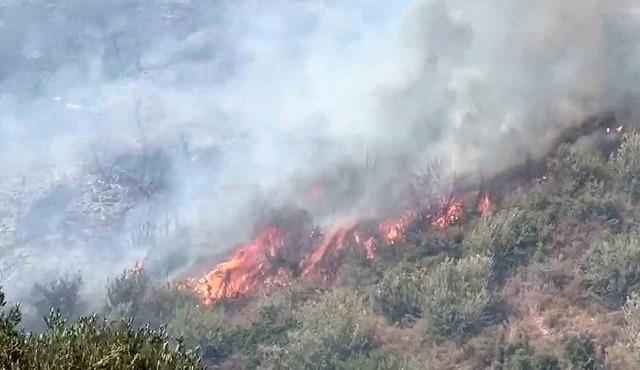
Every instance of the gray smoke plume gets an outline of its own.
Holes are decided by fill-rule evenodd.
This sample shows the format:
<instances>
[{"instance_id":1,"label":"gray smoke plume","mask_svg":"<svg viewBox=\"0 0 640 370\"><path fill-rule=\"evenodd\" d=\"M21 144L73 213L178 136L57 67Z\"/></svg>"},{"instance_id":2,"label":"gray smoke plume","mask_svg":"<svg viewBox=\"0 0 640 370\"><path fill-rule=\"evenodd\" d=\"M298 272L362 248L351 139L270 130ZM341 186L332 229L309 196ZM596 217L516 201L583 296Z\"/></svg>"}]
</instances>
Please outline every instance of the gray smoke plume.
<instances>
[{"instance_id":1,"label":"gray smoke plume","mask_svg":"<svg viewBox=\"0 0 640 370\"><path fill-rule=\"evenodd\" d=\"M345 1L224 1L184 0L44 1L0 0L0 156L3 170L0 176L0 282L11 298L19 298L34 282L78 271L85 275L86 291L99 296L107 278L143 258L169 279L186 273L197 263L215 264L215 255L250 237L253 226L269 207L293 202L310 209L317 223L326 224L347 217L372 215L396 204L410 174L439 157L450 172L491 172L541 152L559 130L602 110L612 110L626 123L640 116L637 102L640 97L640 7L631 0L504 0L473 2L459 0ZM316 181L324 181L331 195L318 207L311 198Z\"/></svg>"}]
</instances>

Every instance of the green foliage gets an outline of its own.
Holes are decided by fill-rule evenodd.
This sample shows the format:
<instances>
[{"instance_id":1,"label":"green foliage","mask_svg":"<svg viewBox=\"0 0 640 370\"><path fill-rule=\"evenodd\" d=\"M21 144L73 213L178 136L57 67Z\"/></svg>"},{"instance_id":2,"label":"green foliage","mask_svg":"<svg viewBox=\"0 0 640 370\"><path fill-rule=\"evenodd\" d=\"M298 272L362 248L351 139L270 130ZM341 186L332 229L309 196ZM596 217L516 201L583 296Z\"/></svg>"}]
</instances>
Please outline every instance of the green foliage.
<instances>
[{"instance_id":1,"label":"green foliage","mask_svg":"<svg viewBox=\"0 0 640 370\"><path fill-rule=\"evenodd\" d=\"M16 329L22 318L21 313L18 306L11 307L7 312L5 312L6 302L4 293L0 290L0 364L2 368L6 368L20 359L25 356L25 349L23 345L24 335Z\"/></svg>"},{"instance_id":2,"label":"green foliage","mask_svg":"<svg viewBox=\"0 0 640 370\"><path fill-rule=\"evenodd\" d=\"M380 283L375 285L373 289L373 300L376 306L388 320L394 323L412 323L422 314L423 286L425 279L425 273L414 264L401 263L397 266L384 273Z\"/></svg>"},{"instance_id":3,"label":"green foliage","mask_svg":"<svg viewBox=\"0 0 640 370\"><path fill-rule=\"evenodd\" d=\"M640 296L638 293L634 293L627 301L623 309L625 316L626 325L624 329L624 338L627 346L632 353L636 361L640 364Z\"/></svg>"},{"instance_id":4,"label":"green foliage","mask_svg":"<svg viewBox=\"0 0 640 370\"><path fill-rule=\"evenodd\" d=\"M259 346L284 346L288 341L287 333L298 326L298 322L291 311L281 306L273 305L267 305L259 309L258 313L258 317L243 334L242 343L243 352L249 355Z\"/></svg>"},{"instance_id":5,"label":"green foliage","mask_svg":"<svg viewBox=\"0 0 640 370\"><path fill-rule=\"evenodd\" d=\"M124 317L135 318L140 311L141 306L147 295L147 293L151 287L151 282L149 277L143 269L137 268L124 270L122 274L107 285L105 310L107 314L116 317Z\"/></svg>"},{"instance_id":6,"label":"green foliage","mask_svg":"<svg viewBox=\"0 0 640 370\"><path fill-rule=\"evenodd\" d=\"M636 231L631 233L607 235L599 239L587 254L581 266L582 272L587 286L594 292L613 304L622 303L627 296L640 282L640 234Z\"/></svg>"},{"instance_id":7,"label":"green foliage","mask_svg":"<svg viewBox=\"0 0 640 370\"><path fill-rule=\"evenodd\" d=\"M602 366L596 356L594 343L592 342L591 338L584 336L570 336L566 341L564 346L566 355L571 369L580 370L594 370L601 369Z\"/></svg>"},{"instance_id":8,"label":"green foliage","mask_svg":"<svg viewBox=\"0 0 640 370\"><path fill-rule=\"evenodd\" d=\"M620 148L612 159L611 164L615 174L616 186L618 190L623 191L631 195L632 199L636 201L640 200L640 135L635 132L624 135Z\"/></svg>"},{"instance_id":9,"label":"green foliage","mask_svg":"<svg viewBox=\"0 0 640 370\"><path fill-rule=\"evenodd\" d=\"M486 318L484 314L485 310L492 300L492 295L488 285L491 272L491 261L488 257L478 256L473 256L456 261L449 258L439 265L424 278L422 288L423 292L422 303L423 316L422 321L426 326L426 330L437 339L460 338L472 328L481 323Z\"/></svg>"},{"instance_id":10,"label":"green foliage","mask_svg":"<svg viewBox=\"0 0 640 370\"><path fill-rule=\"evenodd\" d=\"M431 368L426 364L421 364L419 365L407 359L375 351L371 351L370 353L352 357L344 361L338 362L336 368L342 370L405 370L420 369L425 370Z\"/></svg>"},{"instance_id":11,"label":"green foliage","mask_svg":"<svg viewBox=\"0 0 640 370\"><path fill-rule=\"evenodd\" d=\"M574 196L582 190L586 184L595 181L609 179L611 176L611 171L605 158L597 151L577 151L568 146L562 145L558 150L556 155L550 164L550 173L554 181L554 186L556 192L569 197Z\"/></svg>"},{"instance_id":12,"label":"green foliage","mask_svg":"<svg viewBox=\"0 0 640 370\"><path fill-rule=\"evenodd\" d=\"M20 313L17 307L0 315L0 368L7 369L145 369L200 369L199 359L195 352L187 350L180 341L174 342L163 330L152 330L147 327L136 330L132 328L131 323L123 321L110 324L94 316L81 318L71 325L56 312L52 312L46 321L48 330L38 335L25 334L15 329L20 322ZM0 292L0 310L6 306L4 295ZM172 342L175 343L175 349L171 349Z\"/></svg>"},{"instance_id":13,"label":"green foliage","mask_svg":"<svg viewBox=\"0 0 640 370\"><path fill-rule=\"evenodd\" d=\"M620 210L623 206L624 197L608 190L604 182L599 180L594 180L585 183L580 193L563 198L562 205L564 209L564 214L574 217L582 222L591 221L595 221L606 222L612 225L619 224L622 220L622 215Z\"/></svg>"},{"instance_id":14,"label":"green foliage","mask_svg":"<svg viewBox=\"0 0 640 370\"><path fill-rule=\"evenodd\" d=\"M504 350L502 368L505 370L560 370L559 361L555 356L536 354L535 350L530 346L528 341L524 340L509 344Z\"/></svg>"},{"instance_id":15,"label":"green foliage","mask_svg":"<svg viewBox=\"0 0 640 370\"><path fill-rule=\"evenodd\" d=\"M623 218L622 210L626 207L629 187L623 186L627 178L623 173L625 165L621 164L629 153L618 152L612 161L607 161L600 152L594 150L588 151L576 151L566 147L561 147L556 158L552 161L550 170L554 180L549 193L563 215L577 218L581 221L594 221L605 222L615 225L620 223Z\"/></svg>"},{"instance_id":16,"label":"green foliage","mask_svg":"<svg viewBox=\"0 0 640 370\"><path fill-rule=\"evenodd\" d=\"M81 315L84 305L79 296L79 291L82 284L82 279L79 275L75 277L65 277L55 280L43 285L36 283L33 288L33 294L36 299L35 306L41 318L47 317L52 309L57 310L64 317L68 319L75 319Z\"/></svg>"},{"instance_id":17,"label":"green foliage","mask_svg":"<svg viewBox=\"0 0 640 370\"><path fill-rule=\"evenodd\" d=\"M527 260L535 250L539 246L545 241L549 234L549 226L545 217L539 213L517 208L505 210L491 217L483 218L464 240L463 244L467 253L487 255L493 259L493 272L495 280L502 280L515 268Z\"/></svg>"},{"instance_id":18,"label":"green foliage","mask_svg":"<svg viewBox=\"0 0 640 370\"><path fill-rule=\"evenodd\" d=\"M336 289L322 295L315 300L305 303L296 314L296 318L299 323L299 327L288 332L288 343L284 348L281 365L286 368L307 369L335 369L339 364L353 357L357 357L369 352L373 346L374 324L370 322L372 314L357 294L350 290Z\"/></svg>"},{"instance_id":19,"label":"green foliage","mask_svg":"<svg viewBox=\"0 0 640 370\"><path fill-rule=\"evenodd\" d=\"M210 307L202 307L188 304L183 306L175 311L175 317L168 325L168 330L172 335L183 338L186 344L193 347L199 347L204 361L210 364L216 364L222 362L232 353L234 344L239 333L237 329L235 329L228 323L228 319L221 313Z\"/></svg>"}]
</instances>

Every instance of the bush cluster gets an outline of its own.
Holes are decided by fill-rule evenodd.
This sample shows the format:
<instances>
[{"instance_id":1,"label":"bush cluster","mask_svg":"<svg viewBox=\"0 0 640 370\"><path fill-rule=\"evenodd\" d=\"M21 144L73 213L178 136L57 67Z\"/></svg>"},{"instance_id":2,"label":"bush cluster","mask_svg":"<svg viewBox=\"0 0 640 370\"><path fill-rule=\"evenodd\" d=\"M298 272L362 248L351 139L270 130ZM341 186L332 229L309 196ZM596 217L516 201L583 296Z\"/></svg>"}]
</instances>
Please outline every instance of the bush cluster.
<instances>
[{"instance_id":1,"label":"bush cluster","mask_svg":"<svg viewBox=\"0 0 640 370\"><path fill-rule=\"evenodd\" d=\"M17 328L21 320L21 312L16 306L4 313L6 304L4 294L0 293L0 338L0 368L7 369L135 369L197 369L201 368L197 353L186 349L180 340L173 339L164 330L153 330L147 327L137 329L133 328L130 321L120 321L109 323L94 316L80 318L75 323L69 324L54 310L47 320L47 330L40 334L26 334Z\"/></svg>"},{"instance_id":2,"label":"bush cluster","mask_svg":"<svg viewBox=\"0 0 640 370\"><path fill-rule=\"evenodd\" d=\"M594 243L592 249L588 251L581 266L581 270L588 288L612 304L617 305L623 303L631 291L635 289L640 281L640 235L637 231L632 233L614 234L606 235Z\"/></svg>"}]
</instances>

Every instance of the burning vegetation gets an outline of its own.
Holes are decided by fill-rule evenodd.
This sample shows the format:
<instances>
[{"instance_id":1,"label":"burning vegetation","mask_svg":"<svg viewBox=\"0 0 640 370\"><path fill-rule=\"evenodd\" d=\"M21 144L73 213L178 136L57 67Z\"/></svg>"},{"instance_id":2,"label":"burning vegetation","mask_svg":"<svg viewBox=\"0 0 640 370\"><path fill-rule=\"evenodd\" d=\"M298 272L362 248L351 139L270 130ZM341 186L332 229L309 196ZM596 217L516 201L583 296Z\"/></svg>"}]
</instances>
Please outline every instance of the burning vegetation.
<instances>
[{"instance_id":1,"label":"burning vegetation","mask_svg":"<svg viewBox=\"0 0 640 370\"><path fill-rule=\"evenodd\" d=\"M417 224L418 212L408 209L400 217L386 219L378 222L377 232L371 232L364 221L353 221L347 222L326 233L320 233L317 229L310 232L312 251L306 256L301 256L299 262L292 266L279 263L290 250L302 247L286 236L286 231L275 226L269 226L259 232L252 241L240 247L238 251L227 260L219 264L202 278L187 280L185 285L196 293L205 304L253 293L272 290L276 286L286 286L291 277L299 273L305 278L321 281L328 281L338 272L343 255L348 248L361 252L367 261L374 260L380 248L391 248L405 239L411 225L416 232L426 231L430 228L443 230L460 221L466 211L465 204L460 200L454 198L442 203L436 213L430 214L425 210L421 211L422 219L431 221L421 225ZM490 211L491 205L488 195L479 199L478 208L483 214Z\"/></svg>"},{"instance_id":2,"label":"burning vegetation","mask_svg":"<svg viewBox=\"0 0 640 370\"><path fill-rule=\"evenodd\" d=\"M130 327L108 326L83 318L64 332L64 317L76 318L84 303L78 299L80 280L62 281L40 287L39 313L54 307L66 312L47 321L56 325L38 346L61 342L72 350L87 329L98 334L91 342L135 337L133 327L166 327L167 332L199 350L195 352L165 352L166 347L152 347L160 357L174 361L198 362L217 368L306 368L347 368L421 369L426 362L438 369L463 368L542 368L546 369L577 368L635 368L640 351L634 329L638 328L640 243L638 220L640 136L600 123L592 126L593 131L575 130L577 136L598 132L605 138L587 151L577 150L580 137L558 144L555 154L506 171L470 186L464 177L452 180L420 178L422 187L407 193L419 196L381 218L346 219L321 228L313 223L309 212L293 206L262 213L251 239L230 250L229 257L196 277L176 284L159 284L145 270L155 262L146 258L109 283L103 312L109 320L122 316L131 318ZM15 312L3 317L4 338L21 341L15 346L30 346L39 336L19 336ZM325 183L322 191L308 187L316 205L334 190ZM142 333L142 337L168 342L164 332ZM451 184L445 196L438 193L443 187L430 184ZM11 353L4 356L0 345L0 365ZM92 363L103 361L101 351Z\"/></svg>"},{"instance_id":3,"label":"burning vegetation","mask_svg":"<svg viewBox=\"0 0 640 370\"><path fill-rule=\"evenodd\" d=\"M200 278L188 279L185 286L195 292L204 304L209 304L226 299L270 291L280 286L286 286L292 277L300 275L304 278L324 282L331 280L339 271L344 254L348 250L361 254L364 260L373 261L381 249L394 247L405 239L409 230L418 233L425 233L431 229L444 230L459 223L470 213L486 217L494 211L496 198L519 184L537 178L548 178L548 161L561 145L573 144L590 135L603 133L608 137L613 135L613 142L618 142L624 129L610 113L587 119L583 124L565 130L552 144L546 155L539 159L507 169L472 189L463 179L453 185L449 195L425 201L422 209L408 209L399 216L376 221L378 227L373 229L363 220L353 220L335 226L324 234L318 227L307 233L303 224L298 224L299 230L281 228L275 223L265 227L257 233L252 241L239 247L233 255ZM326 191L326 185L315 184L308 193L316 203L321 200ZM296 255L297 259L288 263L282 263L285 255ZM301 253L304 244L309 244L310 248L306 254ZM441 176L434 167L430 173L432 177ZM300 238L302 234L308 235L307 241ZM427 190L428 194L435 194L432 188ZM299 236L292 238L291 233Z\"/></svg>"}]
</instances>

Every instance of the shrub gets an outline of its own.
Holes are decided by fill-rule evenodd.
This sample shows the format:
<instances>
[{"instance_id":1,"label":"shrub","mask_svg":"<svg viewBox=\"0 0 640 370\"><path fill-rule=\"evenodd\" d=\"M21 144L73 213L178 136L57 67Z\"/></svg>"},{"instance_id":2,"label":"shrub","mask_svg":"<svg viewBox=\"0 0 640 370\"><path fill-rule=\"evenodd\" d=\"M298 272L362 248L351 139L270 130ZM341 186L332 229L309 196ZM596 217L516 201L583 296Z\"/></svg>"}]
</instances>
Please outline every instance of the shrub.
<instances>
[{"instance_id":1,"label":"shrub","mask_svg":"<svg viewBox=\"0 0 640 370\"><path fill-rule=\"evenodd\" d=\"M587 285L593 292L614 304L622 303L629 293L640 281L640 235L637 231L625 234L607 235L601 238L587 254L580 267Z\"/></svg>"},{"instance_id":2,"label":"shrub","mask_svg":"<svg viewBox=\"0 0 640 370\"><path fill-rule=\"evenodd\" d=\"M135 319L151 285L150 278L143 269L138 267L124 270L121 275L107 285L106 296L106 305L105 309L107 314L114 317L126 317Z\"/></svg>"},{"instance_id":3,"label":"shrub","mask_svg":"<svg viewBox=\"0 0 640 370\"><path fill-rule=\"evenodd\" d=\"M513 269L527 260L535 250L539 246L545 241L549 234L548 225L545 217L536 212L517 208L510 210L505 210L491 217L483 218L471 232L469 236L464 239L463 244L467 253L490 256L493 260L493 270L494 278L499 281L505 278Z\"/></svg>"},{"instance_id":4,"label":"shrub","mask_svg":"<svg viewBox=\"0 0 640 370\"><path fill-rule=\"evenodd\" d=\"M43 285L36 283L33 288L33 294L36 298L35 307L42 318L47 317L52 309L58 311L64 318L71 319L75 319L80 316L85 305L81 300L79 296L79 291L82 285L82 279L79 275L75 277L65 277L55 280Z\"/></svg>"},{"instance_id":5,"label":"shrub","mask_svg":"<svg viewBox=\"0 0 640 370\"><path fill-rule=\"evenodd\" d=\"M69 324L57 313L53 312L46 321L48 330L38 335L26 334L16 329L22 319L18 307L11 308L7 314L3 312L6 305L4 296L0 291L0 347L0 369L30 369L34 368L46 370L61 369L145 369L149 368L160 369L200 369L199 359L195 352L186 349L180 341L174 341L162 330L157 331L146 328L134 330L129 322L122 321L110 324L94 316L81 318L73 324ZM177 345L174 349L169 349L173 342Z\"/></svg>"},{"instance_id":6,"label":"shrub","mask_svg":"<svg viewBox=\"0 0 640 370\"><path fill-rule=\"evenodd\" d=\"M305 303L296 314L296 318L300 326L288 333L288 343L284 349L282 364L285 368L307 369L330 368L335 368L339 363L369 352L373 345L374 326L371 320L372 314L364 304L359 296L350 290L336 289L320 296L315 300Z\"/></svg>"},{"instance_id":7,"label":"shrub","mask_svg":"<svg viewBox=\"0 0 640 370\"><path fill-rule=\"evenodd\" d=\"M199 347L204 361L209 364L216 364L221 362L231 354L233 350L234 342L238 335L238 330L232 327L228 322L228 318L221 313L210 307L201 307L188 304L176 310L174 319L168 324L167 329L172 335L183 338L186 344L193 347Z\"/></svg>"},{"instance_id":8,"label":"shrub","mask_svg":"<svg viewBox=\"0 0 640 370\"><path fill-rule=\"evenodd\" d=\"M435 335L436 339L460 338L470 329L485 319L484 313L493 298L488 286L491 269L491 261L488 257L473 256L456 261L447 259L426 276L422 288L424 292L421 303L423 312L422 320L426 325L426 329Z\"/></svg>"},{"instance_id":9,"label":"shrub","mask_svg":"<svg viewBox=\"0 0 640 370\"><path fill-rule=\"evenodd\" d=\"M241 349L248 356L249 362L258 363L260 362L254 357L259 347L285 346L288 341L287 335L289 331L297 327L298 323L292 311L278 305L268 305L258 309L258 316L256 320L252 322L250 327L244 331L242 340Z\"/></svg>"},{"instance_id":10,"label":"shrub","mask_svg":"<svg viewBox=\"0 0 640 370\"><path fill-rule=\"evenodd\" d=\"M592 181L603 180L611 178L611 171L605 158L597 151L582 151L572 150L571 146L563 145L558 150L555 157L551 160L549 169L554 182L555 192L561 195L571 197L583 189L585 185Z\"/></svg>"},{"instance_id":11,"label":"shrub","mask_svg":"<svg viewBox=\"0 0 640 370\"><path fill-rule=\"evenodd\" d=\"M22 317L18 306L12 307L7 311L5 312L6 301L4 293L0 291L0 366L3 368L7 368L18 361L25 356L25 349L23 344L24 340L24 334L17 330L17 326L20 324Z\"/></svg>"},{"instance_id":12,"label":"shrub","mask_svg":"<svg viewBox=\"0 0 640 370\"><path fill-rule=\"evenodd\" d=\"M566 341L564 346L566 355L571 369L582 370L592 370L601 369L602 367L599 361L596 357L594 344L590 338L585 336L570 336Z\"/></svg>"},{"instance_id":13,"label":"shrub","mask_svg":"<svg viewBox=\"0 0 640 370\"><path fill-rule=\"evenodd\" d=\"M613 225L618 224L622 221L622 215L620 210L623 205L621 203L624 198L606 189L605 183L598 180L594 180L586 183L583 188L579 193L563 198L562 201L563 213L569 216L574 217L582 222L591 221L607 222Z\"/></svg>"},{"instance_id":14,"label":"shrub","mask_svg":"<svg viewBox=\"0 0 640 370\"><path fill-rule=\"evenodd\" d=\"M631 195L632 199L636 201L640 200L640 136L635 132L624 135L621 146L616 154L612 158L612 165L615 175L615 182L616 188Z\"/></svg>"},{"instance_id":15,"label":"shrub","mask_svg":"<svg viewBox=\"0 0 640 370\"><path fill-rule=\"evenodd\" d=\"M521 340L510 344L504 349L502 368L512 370L560 370L559 361L556 357L544 354L540 355L536 353L527 340Z\"/></svg>"},{"instance_id":16,"label":"shrub","mask_svg":"<svg viewBox=\"0 0 640 370\"><path fill-rule=\"evenodd\" d=\"M384 273L383 277L380 282L373 287L373 299L375 307L379 308L385 318L394 323L411 323L421 316L422 310L421 306L423 291L422 289L425 278L425 273L414 264L402 263L392 269Z\"/></svg>"},{"instance_id":17,"label":"shrub","mask_svg":"<svg viewBox=\"0 0 640 370\"><path fill-rule=\"evenodd\" d=\"M375 351L372 352L353 357L345 361L338 362L336 368L342 370L405 370L420 369L425 370L431 368L426 364L422 363L419 365L407 359Z\"/></svg>"},{"instance_id":18,"label":"shrub","mask_svg":"<svg viewBox=\"0 0 640 370\"><path fill-rule=\"evenodd\" d=\"M626 325L624 329L625 343L631 351L636 361L640 362L640 296L638 293L634 293L627 301L623 309L625 316Z\"/></svg>"}]
</instances>

